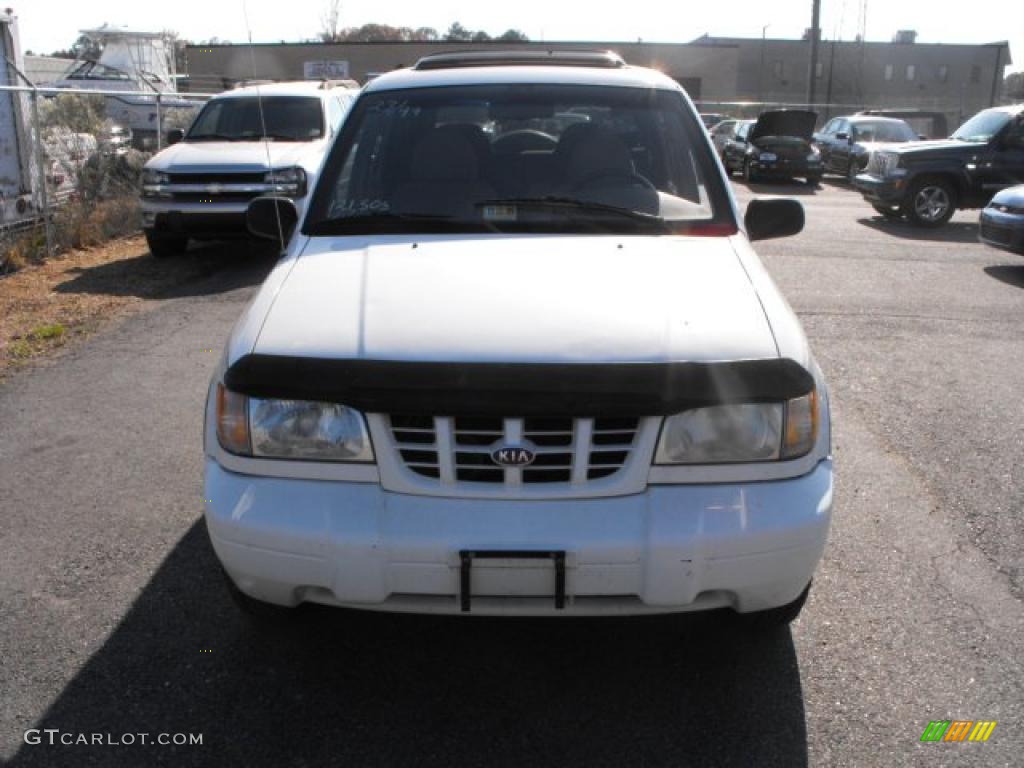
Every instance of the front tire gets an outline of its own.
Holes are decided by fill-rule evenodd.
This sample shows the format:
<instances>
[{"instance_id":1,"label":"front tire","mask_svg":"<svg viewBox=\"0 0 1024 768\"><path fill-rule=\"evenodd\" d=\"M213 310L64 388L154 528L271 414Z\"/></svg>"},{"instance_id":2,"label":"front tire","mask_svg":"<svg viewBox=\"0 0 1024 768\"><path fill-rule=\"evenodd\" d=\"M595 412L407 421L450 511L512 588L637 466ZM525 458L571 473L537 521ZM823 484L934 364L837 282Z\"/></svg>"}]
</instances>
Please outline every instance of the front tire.
<instances>
[{"instance_id":1,"label":"front tire","mask_svg":"<svg viewBox=\"0 0 1024 768\"><path fill-rule=\"evenodd\" d=\"M749 184L756 182L756 177L749 158L743 160L742 173L744 181Z\"/></svg>"},{"instance_id":2,"label":"front tire","mask_svg":"<svg viewBox=\"0 0 1024 768\"><path fill-rule=\"evenodd\" d=\"M886 219L895 220L901 219L903 214L899 207L890 207L872 204L872 207L876 212L886 218Z\"/></svg>"},{"instance_id":3,"label":"front tire","mask_svg":"<svg viewBox=\"0 0 1024 768\"><path fill-rule=\"evenodd\" d=\"M821 184L822 177L817 175L813 176L806 177L806 182L808 186L816 188Z\"/></svg>"},{"instance_id":4,"label":"front tire","mask_svg":"<svg viewBox=\"0 0 1024 768\"><path fill-rule=\"evenodd\" d=\"M904 213L912 223L920 227L935 228L941 226L948 222L956 210L956 191L947 180L932 177L919 179L912 184L904 204Z\"/></svg>"},{"instance_id":5,"label":"front tire","mask_svg":"<svg viewBox=\"0 0 1024 768\"><path fill-rule=\"evenodd\" d=\"M169 258L180 256L186 251L188 244L188 237L159 235L146 231L145 236L150 253L156 258L160 259Z\"/></svg>"},{"instance_id":6,"label":"front tire","mask_svg":"<svg viewBox=\"0 0 1024 768\"><path fill-rule=\"evenodd\" d=\"M735 618L742 627L754 632L769 632L788 625L798 617L807 600L811 586L810 582L801 593L790 603L771 609L743 614L735 614Z\"/></svg>"},{"instance_id":7,"label":"front tire","mask_svg":"<svg viewBox=\"0 0 1024 768\"><path fill-rule=\"evenodd\" d=\"M255 626L264 627L277 627L286 625L292 620L295 614L295 609L264 602L251 597L240 590L225 570L221 567L221 572L227 589L232 601L243 615Z\"/></svg>"}]
</instances>

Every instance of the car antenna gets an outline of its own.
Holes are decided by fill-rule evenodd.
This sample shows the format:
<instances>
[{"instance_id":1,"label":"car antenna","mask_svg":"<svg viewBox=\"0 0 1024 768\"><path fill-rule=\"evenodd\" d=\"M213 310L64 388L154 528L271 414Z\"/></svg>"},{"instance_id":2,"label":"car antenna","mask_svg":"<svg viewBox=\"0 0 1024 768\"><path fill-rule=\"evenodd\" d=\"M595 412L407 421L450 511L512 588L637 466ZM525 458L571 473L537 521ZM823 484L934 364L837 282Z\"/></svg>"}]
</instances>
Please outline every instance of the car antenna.
<instances>
[{"instance_id":1,"label":"car antenna","mask_svg":"<svg viewBox=\"0 0 1024 768\"><path fill-rule=\"evenodd\" d=\"M262 137L266 158L268 175L273 169L262 99L261 87L258 82L251 28L247 7L247 0L242 0L243 13L248 37L248 46L253 77L257 82L256 88L257 103ZM280 247L283 251L285 246L280 211L278 206L275 202L274 208L279 238Z\"/></svg>"}]
</instances>

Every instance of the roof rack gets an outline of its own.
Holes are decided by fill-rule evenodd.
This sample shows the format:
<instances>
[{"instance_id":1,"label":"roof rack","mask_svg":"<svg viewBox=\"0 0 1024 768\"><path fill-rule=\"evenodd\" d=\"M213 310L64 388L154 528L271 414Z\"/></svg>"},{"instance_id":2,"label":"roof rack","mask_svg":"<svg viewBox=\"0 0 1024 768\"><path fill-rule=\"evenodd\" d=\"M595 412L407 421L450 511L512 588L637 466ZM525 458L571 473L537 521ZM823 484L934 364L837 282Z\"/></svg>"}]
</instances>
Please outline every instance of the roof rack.
<instances>
[{"instance_id":1,"label":"roof rack","mask_svg":"<svg viewBox=\"0 0 1024 768\"><path fill-rule=\"evenodd\" d=\"M419 59L413 69L418 70L432 70L456 68L492 66L552 66L591 67L611 69L623 68L627 64L619 55L611 51L585 50L505 50L493 51L471 50L434 54Z\"/></svg>"},{"instance_id":2,"label":"roof rack","mask_svg":"<svg viewBox=\"0 0 1024 768\"><path fill-rule=\"evenodd\" d=\"M321 81L319 87L321 90L325 90L333 88L341 88L358 89L360 86L357 81L350 79L326 79Z\"/></svg>"}]
</instances>

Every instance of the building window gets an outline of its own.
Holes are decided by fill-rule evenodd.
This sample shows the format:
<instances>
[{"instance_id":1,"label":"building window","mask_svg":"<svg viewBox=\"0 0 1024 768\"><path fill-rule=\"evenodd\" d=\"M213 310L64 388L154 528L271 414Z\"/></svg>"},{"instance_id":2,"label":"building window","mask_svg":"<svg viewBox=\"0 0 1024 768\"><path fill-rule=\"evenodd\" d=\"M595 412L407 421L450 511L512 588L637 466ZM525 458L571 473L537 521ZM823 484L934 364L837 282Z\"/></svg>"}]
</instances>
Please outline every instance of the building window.
<instances>
[{"instance_id":1,"label":"building window","mask_svg":"<svg viewBox=\"0 0 1024 768\"><path fill-rule=\"evenodd\" d=\"M915 65L911 64L906 66L906 81L912 81L915 79L916 71Z\"/></svg>"},{"instance_id":2,"label":"building window","mask_svg":"<svg viewBox=\"0 0 1024 768\"><path fill-rule=\"evenodd\" d=\"M776 78L781 79L784 77L784 62L781 60L777 60L773 62L773 71Z\"/></svg>"},{"instance_id":3,"label":"building window","mask_svg":"<svg viewBox=\"0 0 1024 768\"><path fill-rule=\"evenodd\" d=\"M823 74L823 62L816 62L815 73L815 78L822 78Z\"/></svg>"},{"instance_id":4,"label":"building window","mask_svg":"<svg viewBox=\"0 0 1024 768\"><path fill-rule=\"evenodd\" d=\"M886 64L884 71L884 78L886 81L890 81L893 79L894 71L894 66L891 64Z\"/></svg>"},{"instance_id":5,"label":"building window","mask_svg":"<svg viewBox=\"0 0 1024 768\"><path fill-rule=\"evenodd\" d=\"M938 69L937 76L939 81L945 83L948 79L948 69L947 65L940 65Z\"/></svg>"}]
</instances>

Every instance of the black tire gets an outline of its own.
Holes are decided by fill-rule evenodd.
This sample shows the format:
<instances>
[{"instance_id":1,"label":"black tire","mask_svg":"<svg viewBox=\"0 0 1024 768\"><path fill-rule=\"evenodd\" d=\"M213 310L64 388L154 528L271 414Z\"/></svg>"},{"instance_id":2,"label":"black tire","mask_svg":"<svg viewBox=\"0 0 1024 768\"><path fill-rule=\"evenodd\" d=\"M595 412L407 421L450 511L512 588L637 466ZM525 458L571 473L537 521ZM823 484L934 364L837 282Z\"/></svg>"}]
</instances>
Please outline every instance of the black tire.
<instances>
[{"instance_id":1,"label":"black tire","mask_svg":"<svg viewBox=\"0 0 1024 768\"><path fill-rule=\"evenodd\" d=\"M749 158L745 158L742 167L742 173L744 181L749 184L756 182L756 176L751 166Z\"/></svg>"},{"instance_id":2,"label":"black tire","mask_svg":"<svg viewBox=\"0 0 1024 768\"><path fill-rule=\"evenodd\" d=\"M872 204L872 207L875 211L887 219L894 220L901 219L903 215L901 209L898 207L890 207Z\"/></svg>"},{"instance_id":3,"label":"black tire","mask_svg":"<svg viewBox=\"0 0 1024 768\"><path fill-rule=\"evenodd\" d=\"M811 587L810 582L799 596L790 603L771 609L743 614L735 614L736 621L744 627L754 632L767 632L788 625L798 617L807 600Z\"/></svg>"},{"instance_id":4,"label":"black tire","mask_svg":"<svg viewBox=\"0 0 1024 768\"><path fill-rule=\"evenodd\" d=\"M240 590L227 573L222 567L221 572L230 596L236 606L252 624L265 627L283 626L291 622L294 618L295 612L293 608L286 607L264 602L251 597Z\"/></svg>"},{"instance_id":5,"label":"black tire","mask_svg":"<svg viewBox=\"0 0 1024 768\"><path fill-rule=\"evenodd\" d=\"M956 211L956 191L950 182L939 177L926 177L917 180L912 183L903 204L903 212L912 223L918 226L929 228L935 228L946 224Z\"/></svg>"},{"instance_id":6,"label":"black tire","mask_svg":"<svg viewBox=\"0 0 1024 768\"><path fill-rule=\"evenodd\" d=\"M158 235L147 232L145 236L150 253L156 258L170 258L180 256L186 251L188 244L188 238L181 236L170 236Z\"/></svg>"},{"instance_id":7,"label":"black tire","mask_svg":"<svg viewBox=\"0 0 1024 768\"><path fill-rule=\"evenodd\" d=\"M817 175L806 177L806 182L808 186L814 187L818 187L821 183L822 177Z\"/></svg>"}]
</instances>

